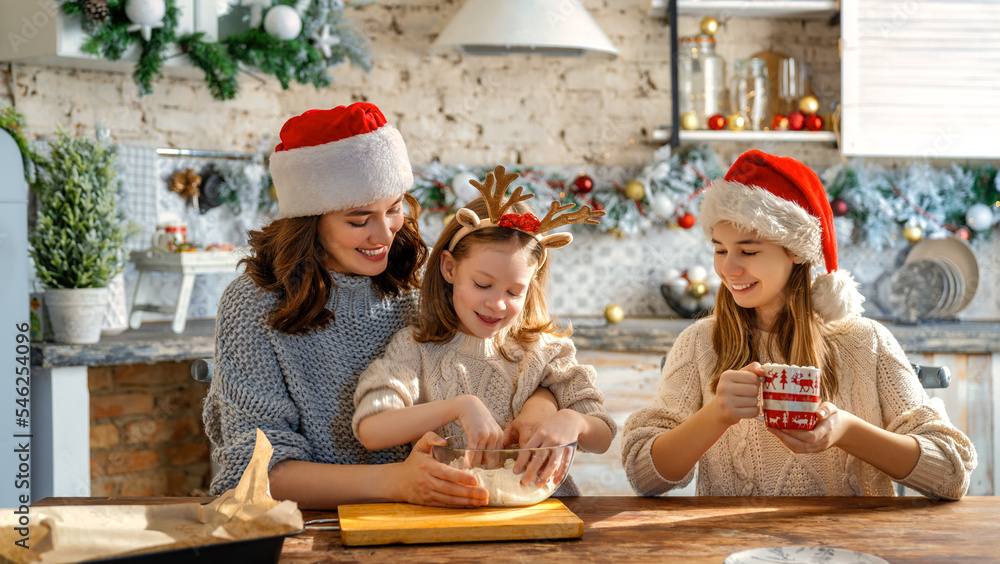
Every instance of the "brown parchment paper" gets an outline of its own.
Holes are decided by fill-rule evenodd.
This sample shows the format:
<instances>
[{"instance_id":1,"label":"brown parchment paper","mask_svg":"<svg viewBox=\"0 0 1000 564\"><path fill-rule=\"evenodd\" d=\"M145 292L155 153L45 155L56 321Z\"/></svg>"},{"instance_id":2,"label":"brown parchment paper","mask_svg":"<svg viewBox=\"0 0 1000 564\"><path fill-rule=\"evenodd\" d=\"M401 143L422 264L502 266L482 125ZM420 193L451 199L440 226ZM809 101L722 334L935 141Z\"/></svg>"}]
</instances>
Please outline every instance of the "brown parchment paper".
<instances>
[{"instance_id":1,"label":"brown parchment paper","mask_svg":"<svg viewBox=\"0 0 1000 564\"><path fill-rule=\"evenodd\" d=\"M238 484L207 505L195 503L174 503L154 505L93 505L30 507L28 549L15 544L22 537L14 509L0 509L0 560L6 562L56 564L82 562L95 559L160 551L293 533L303 528L302 515L293 501L276 501L270 497L267 470L274 448L259 428L252 458Z\"/></svg>"}]
</instances>

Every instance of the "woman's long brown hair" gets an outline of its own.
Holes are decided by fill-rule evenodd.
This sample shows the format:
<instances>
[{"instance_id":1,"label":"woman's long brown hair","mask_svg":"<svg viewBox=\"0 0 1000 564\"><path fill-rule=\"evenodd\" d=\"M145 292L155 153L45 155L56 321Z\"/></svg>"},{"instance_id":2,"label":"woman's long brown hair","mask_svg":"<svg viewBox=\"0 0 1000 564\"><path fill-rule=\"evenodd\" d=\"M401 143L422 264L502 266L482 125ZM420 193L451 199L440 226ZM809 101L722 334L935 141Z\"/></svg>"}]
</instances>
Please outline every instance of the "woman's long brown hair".
<instances>
[{"instance_id":1,"label":"woman's long brown hair","mask_svg":"<svg viewBox=\"0 0 1000 564\"><path fill-rule=\"evenodd\" d=\"M414 339L418 342L430 342L441 343L450 341L458 330L459 320L453 306L453 288L444 278L441 272L441 255L461 226L454 218L443 230L433 248L422 283L419 313L415 322ZM549 273L549 260L537 270L526 292L524 307L519 317L507 330L514 339L521 343L536 341L543 332L567 337L569 333L558 332L548 311L545 296ZM503 245L510 244L529 249L537 264L544 255L544 248L532 235L515 229L503 227L487 227L472 232L462 238L451 252L457 263L483 245ZM473 211L482 219L489 218L485 201L480 197L465 206ZM531 212L530 207L523 203L517 203L510 210L515 213ZM501 352L506 358L506 354L501 348Z\"/></svg>"},{"instance_id":2,"label":"woman's long brown hair","mask_svg":"<svg viewBox=\"0 0 1000 564\"><path fill-rule=\"evenodd\" d=\"M249 244L253 253L241 261L251 279L264 290L275 293L279 298L269 320L272 326L279 331L290 334L302 334L325 326L333 320L334 314L325 307L335 286L326 265L327 254L318 237L318 223L321 216L276 219L260 230L249 232ZM419 282L418 273L427 256L427 248L420 236L417 220L421 206L407 193L405 199L409 209L404 218L403 224L395 236L389 251L386 270L372 278L373 285L382 296L397 296L403 291L418 288Z\"/></svg>"},{"instance_id":3,"label":"woman's long brown hair","mask_svg":"<svg viewBox=\"0 0 1000 564\"><path fill-rule=\"evenodd\" d=\"M811 302L811 267L807 264L795 264L789 276L785 306L777 316L769 332L768 342L761 343L763 350L777 352L781 357L780 362L804 366L816 366L822 369L821 388L822 398L829 400L836 395L839 385L835 363L826 343L824 325L814 312ZM758 359L754 342L755 336L761 334L756 329L756 318L755 311L737 305L728 287L722 285L719 289L714 308L715 324L711 340L717 357L711 389L715 391L721 374L726 370L737 370Z\"/></svg>"}]
</instances>

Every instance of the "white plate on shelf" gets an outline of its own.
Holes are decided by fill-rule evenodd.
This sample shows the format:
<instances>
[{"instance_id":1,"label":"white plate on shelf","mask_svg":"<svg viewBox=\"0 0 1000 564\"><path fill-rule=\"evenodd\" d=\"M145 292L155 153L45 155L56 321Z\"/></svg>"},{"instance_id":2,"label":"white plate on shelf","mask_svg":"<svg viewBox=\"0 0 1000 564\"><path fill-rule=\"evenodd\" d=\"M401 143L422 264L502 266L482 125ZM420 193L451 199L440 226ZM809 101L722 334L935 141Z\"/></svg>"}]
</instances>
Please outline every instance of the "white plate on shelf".
<instances>
[{"instance_id":1,"label":"white plate on shelf","mask_svg":"<svg viewBox=\"0 0 1000 564\"><path fill-rule=\"evenodd\" d=\"M956 314L968 306L976 293L979 283L979 267L977 259L971 247L964 241L955 237L951 236L939 239L924 239L917 243L908 253L904 261L904 265L924 258L933 257L943 258L952 262L958 269L961 279L961 285L963 289L962 297L957 306L951 314Z\"/></svg>"},{"instance_id":2,"label":"white plate on shelf","mask_svg":"<svg viewBox=\"0 0 1000 564\"><path fill-rule=\"evenodd\" d=\"M783 546L751 549L731 554L724 560L724 564L768 564L772 563L789 564L889 564L886 560L866 553L836 548L796 546Z\"/></svg>"}]
</instances>

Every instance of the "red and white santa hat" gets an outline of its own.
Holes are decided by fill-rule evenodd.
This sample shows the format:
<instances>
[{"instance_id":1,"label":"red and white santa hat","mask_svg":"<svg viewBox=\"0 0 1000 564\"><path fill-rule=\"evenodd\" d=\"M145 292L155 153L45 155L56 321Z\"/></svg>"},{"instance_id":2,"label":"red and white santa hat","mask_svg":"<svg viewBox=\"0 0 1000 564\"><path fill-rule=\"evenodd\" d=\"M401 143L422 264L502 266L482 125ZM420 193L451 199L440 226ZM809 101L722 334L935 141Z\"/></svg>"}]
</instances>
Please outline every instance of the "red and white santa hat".
<instances>
[{"instance_id":1,"label":"red and white santa hat","mask_svg":"<svg viewBox=\"0 0 1000 564\"><path fill-rule=\"evenodd\" d=\"M398 130L387 122L380 110L374 104L359 102L326 110L310 110L287 121L280 131L281 141L270 158L269 168L277 196L280 216L284 218L319 215L329 212L362 206L407 192L415 183L405 144Z\"/></svg>"},{"instance_id":2,"label":"red and white santa hat","mask_svg":"<svg viewBox=\"0 0 1000 564\"><path fill-rule=\"evenodd\" d=\"M769 155L756 149L742 154L731 167L724 178L713 182L706 191L701 205L699 219L707 236L711 237L714 225L721 221L729 222L742 231L756 231L758 235L789 250L797 260L818 267L825 267L826 272L815 277L812 284L812 303L815 311L827 322L862 313L864 297L859 293L857 284L849 272L838 269L837 244L832 212L828 197L818 176L808 167L793 158Z\"/></svg>"}]
</instances>

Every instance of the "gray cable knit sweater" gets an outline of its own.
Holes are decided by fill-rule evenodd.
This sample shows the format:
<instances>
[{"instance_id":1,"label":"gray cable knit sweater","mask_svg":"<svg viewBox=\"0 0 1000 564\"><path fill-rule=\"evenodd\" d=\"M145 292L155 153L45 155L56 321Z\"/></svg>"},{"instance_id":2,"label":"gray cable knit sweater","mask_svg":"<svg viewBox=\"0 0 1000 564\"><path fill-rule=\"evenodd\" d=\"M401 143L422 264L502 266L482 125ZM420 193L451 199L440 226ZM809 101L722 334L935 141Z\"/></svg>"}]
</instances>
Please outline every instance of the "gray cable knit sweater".
<instances>
[{"instance_id":1,"label":"gray cable knit sweater","mask_svg":"<svg viewBox=\"0 0 1000 564\"><path fill-rule=\"evenodd\" d=\"M259 288L246 274L240 276L224 291L217 316L215 365L212 382L204 404L203 418L207 434L214 447L213 458L220 468L211 483L211 493L216 496L236 485L251 457L255 441L255 428L261 428L275 448L269 467L287 459L336 464L377 464L403 461L410 450L407 445L375 452L366 450L353 435L354 393L360 373L381 354L394 333L405 326L406 319L416 306L415 292L396 298L381 298L368 277L356 277L330 272L337 287L326 306L336 317L326 328L299 335L283 334L270 326L268 318L277 301L275 296Z\"/></svg>"}]
</instances>

